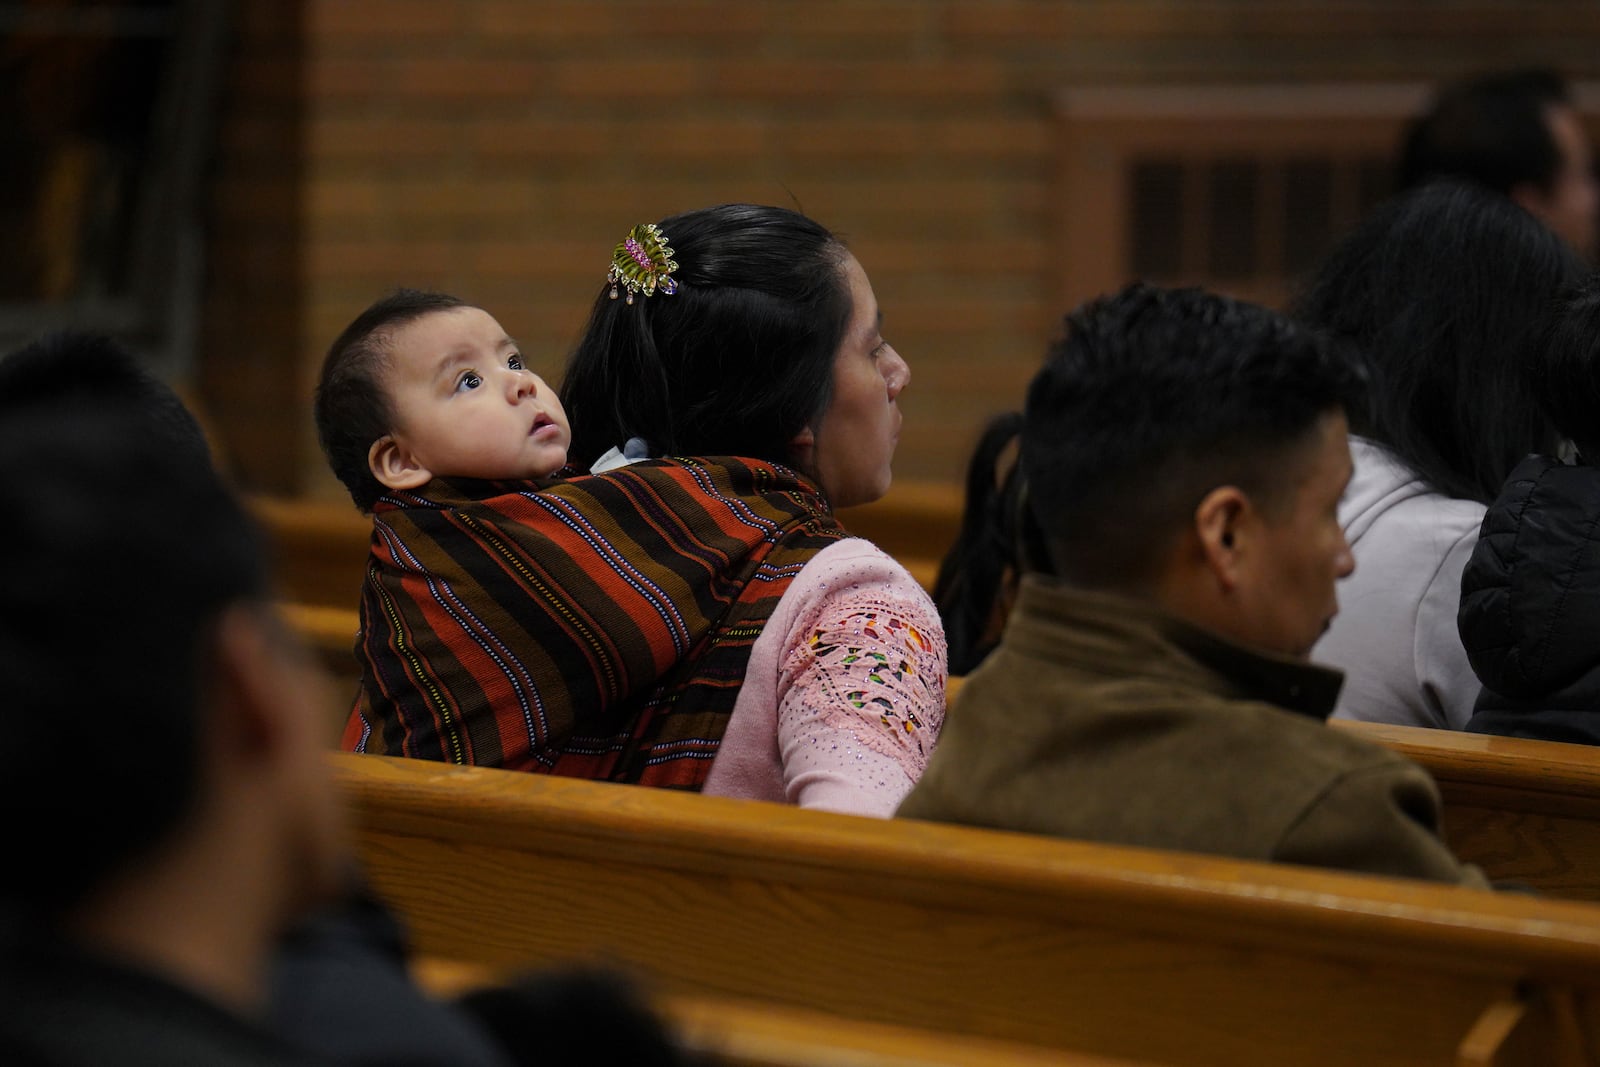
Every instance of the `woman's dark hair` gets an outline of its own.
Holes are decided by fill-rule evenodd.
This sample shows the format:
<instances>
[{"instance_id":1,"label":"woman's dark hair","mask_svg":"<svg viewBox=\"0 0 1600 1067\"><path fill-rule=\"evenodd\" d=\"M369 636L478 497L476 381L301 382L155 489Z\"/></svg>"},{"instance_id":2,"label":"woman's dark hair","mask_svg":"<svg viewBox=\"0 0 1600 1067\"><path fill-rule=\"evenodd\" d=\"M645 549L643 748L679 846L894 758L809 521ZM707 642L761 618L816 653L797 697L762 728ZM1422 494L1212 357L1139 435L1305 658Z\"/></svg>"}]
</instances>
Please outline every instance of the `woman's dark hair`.
<instances>
[{"instance_id":1,"label":"woman's dark hair","mask_svg":"<svg viewBox=\"0 0 1600 1067\"><path fill-rule=\"evenodd\" d=\"M847 252L836 236L806 216L782 208L743 204L727 204L665 218L658 225L678 264L676 293L637 297L633 303L611 298L609 283L600 288L586 328L569 361L560 398L572 422L571 462L586 467L608 449L638 436L658 455L735 455L788 463L791 440L824 410L831 395L833 364L852 310L842 264Z\"/></svg>"},{"instance_id":2,"label":"woman's dark hair","mask_svg":"<svg viewBox=\"0 0 1600 1067\"><path fill-rule=\"evenodd\" d=\"M1560 238L1507 198L1465 182L1448 180L1421 186L1379 205L1323 262L1293 306L1296 317L1357 350L1368 365L1372 386L1368 409L1351 411L1353 432L1385 444L1433 488L1451 497L1493 501L1510 469L1527 453L1553 446L1554 430L1532 393L1525 370L1540 324L1558 295L1582 277L1582 264Z\"/></svg>"},{"instance_id":3,"label":"woman's dark hair","mask_svg":"<svg viewBox=\"0 0 1600 1067\"><path fill-rule=\"evenodd\" d=\"M943 623L948 645L949 671L952 676L963 676L978 666L998 642L1018 577L1025 571L1046 569L1047 553L1026 508L1024 484L1018 452L1023 424L1022 411L998 414L987 423L971 455L966 473L964 507L956 540L941 561L932 594Z\"/></svg>"}]
</instances>

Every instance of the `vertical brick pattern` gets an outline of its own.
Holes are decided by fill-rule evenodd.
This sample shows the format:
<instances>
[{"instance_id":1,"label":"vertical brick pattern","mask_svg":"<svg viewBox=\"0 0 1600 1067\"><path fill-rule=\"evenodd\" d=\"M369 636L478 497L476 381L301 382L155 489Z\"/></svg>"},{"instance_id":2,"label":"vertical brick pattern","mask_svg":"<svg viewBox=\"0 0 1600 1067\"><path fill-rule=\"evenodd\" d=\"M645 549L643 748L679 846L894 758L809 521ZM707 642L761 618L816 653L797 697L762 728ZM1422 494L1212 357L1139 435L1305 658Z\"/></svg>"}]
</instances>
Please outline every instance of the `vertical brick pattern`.
<instances>
[{"instance_id":1,"label":"vertical brick pattern","mask_svg":"<svg viewBox=\"0 0 1600 1067\"><path fill-rule=\"evenodd\" d=\"M1571 3L1441 0L1418 7L1381 0L1221 0L1201 5L1179 0L677 0L306 0L299 5L247 0L221 189L212 355L251 369L216 395L253 397L239 441L261 446L274 419L280 450L246 472L271 485L290 475L311 495L338 495L309 438L309 385L326 341L367 302L397 284L441 287L487 306L553 377L583 322L615 241L632 223L731 199L797 205L844 235L871 275L886 316L886 332L914 367L897 475L955 482L983 420L1016 403L1064 309L1054 305L1060 249L1052 248L1055 150L1051 95L1068 85L1338 79L1434 79L1493 64L1542 61L1587 78L1600 66L1600 15ZM298 119L303 149L280 156L260 152ZM232 352L243 332L251 356Z\"/></svg>"}]
</instances>

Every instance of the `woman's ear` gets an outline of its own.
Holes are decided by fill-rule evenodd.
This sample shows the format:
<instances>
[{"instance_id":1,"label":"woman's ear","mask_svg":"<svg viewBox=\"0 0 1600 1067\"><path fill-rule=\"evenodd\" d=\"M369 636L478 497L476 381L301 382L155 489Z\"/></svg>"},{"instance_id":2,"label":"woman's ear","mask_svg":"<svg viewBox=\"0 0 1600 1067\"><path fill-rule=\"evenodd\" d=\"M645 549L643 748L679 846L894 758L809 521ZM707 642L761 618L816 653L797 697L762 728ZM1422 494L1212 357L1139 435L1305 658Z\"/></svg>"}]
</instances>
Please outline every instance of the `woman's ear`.
<instances>
[{"instance_id":1,"label":"woman's ear","mask_svg":"<svg viewBox=\"0 0 1600 1067\"><path fill-rule=\"evenodd\" d=\"M813 467L815 456L816 435L813 427L807 426L794 436L789 443L791 461L794 466L804 471L810 471Z\"/></svg>"},{"instance_id":2,"label":"woman's ear","mask_svg":"<svg viewBox=\"0 0 1600 1067\"><path fill-rule=\"evenodd\" d=\"M1194 515L1194 530L1206 565L1223 591L1232 592L1240 583L1246 559L1247 526L1253 514L1251 502L1242 490L1234 486L1221 486L1208 493L1196 508Z\"/></svg>"},{"instance_id":3,"label":"woman's ear","mask_svg":"<svg viewBox=\"0 0 1600 1067\"><path fill-rule=\"evenodd\" d=\"M431 471L422 465L411 451L391 434L385 436L374 442L369 450L369 467L374 477L387 488L395 490L409 490L419 488L429 482L433 477Z\"/></svg>"}]
</instances>

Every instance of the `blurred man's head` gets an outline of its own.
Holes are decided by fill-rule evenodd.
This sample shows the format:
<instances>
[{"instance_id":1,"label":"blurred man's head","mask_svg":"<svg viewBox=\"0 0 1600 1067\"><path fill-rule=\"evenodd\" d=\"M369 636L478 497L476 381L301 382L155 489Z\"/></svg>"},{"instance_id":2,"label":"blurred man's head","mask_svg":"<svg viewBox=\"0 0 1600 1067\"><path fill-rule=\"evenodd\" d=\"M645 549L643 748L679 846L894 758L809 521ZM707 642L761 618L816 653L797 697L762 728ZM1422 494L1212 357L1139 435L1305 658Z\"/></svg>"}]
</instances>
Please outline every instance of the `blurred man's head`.
<instances>
[{"instance_id":1,"label":"blurred man's head","mask_svg":"<svg viewBox=\"0 0 1600 1067\"><path fill-rule=\"evenodd\" d=\"M51 858L15 865L0 894L8 904L132 952L183 953L199 972L213 968L231 944L259 941L338 885L343 863L342 826L321 753L332 745L320 670L274 613L262 534L209 464L163 386L150 377L107 374L100 389L15 389L16 377L0 374L0 672L8 690L0 716L0 805L14 813L11 840L19 855ZM96 357L118 367L126 354L100 339L69 338L49 350L62 378L95 377ZM201 901L227 893L229 905L212 913Z\"/></svg>"},{"instance_id":2,"label":"blurred man's head","mask_svg":"<svg viewBox=\"0 0 1600 1067\"><path fill-rule=\"evenodd\" d=\"M1532 69L1491 74L1445 86L1426 111L1409 125L1401 149L1398 179L1402 189L1439 177L1464 177L1511 198L1590 259L1596 252L1597 190L1591 144L1565 81L1553 71Z\"/></svg>"},{"instance_id":3,"label":"blurred man's head","mask_svg":"<svg viewBox=\"0 0 1600 1067\"><path fill-rule=\"evenodd\" d=\"M1304 657L1336 613L1335 582L1354 568L1335 510L1351 471L1344 410L1361 397L1362 378L1354 362L1275 312L1194 289L1166 290L1139 284L1076 309L1028 391L1021 457L1030 505L1048 541L1055 573L1070 583L1150 599L1182 618L1232 640L1270 651Z\"/></svg>"}]
</instances>

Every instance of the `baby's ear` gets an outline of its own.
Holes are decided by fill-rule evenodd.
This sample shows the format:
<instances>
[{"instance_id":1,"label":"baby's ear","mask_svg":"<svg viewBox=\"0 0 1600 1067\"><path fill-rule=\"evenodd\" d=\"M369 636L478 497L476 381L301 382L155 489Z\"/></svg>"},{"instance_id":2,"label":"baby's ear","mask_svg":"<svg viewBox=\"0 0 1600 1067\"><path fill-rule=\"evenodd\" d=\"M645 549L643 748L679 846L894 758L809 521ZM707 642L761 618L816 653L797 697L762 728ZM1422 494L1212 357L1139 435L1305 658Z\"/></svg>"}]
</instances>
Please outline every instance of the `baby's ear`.
<instances>
[{"instance_id":1,"label":"baby's ear","mask_svg":"<svg viewBox=\"0 0 1600 1067\"><path fill-rule=\"evenodd\" d=\"M432 479L432 473L418 461L414 454L401 442L392 435L386 435L373 443L369 451L369 467L374 477L387 488L395 490L409 490L419 488Z\"/></svg>"}]
</instances>

